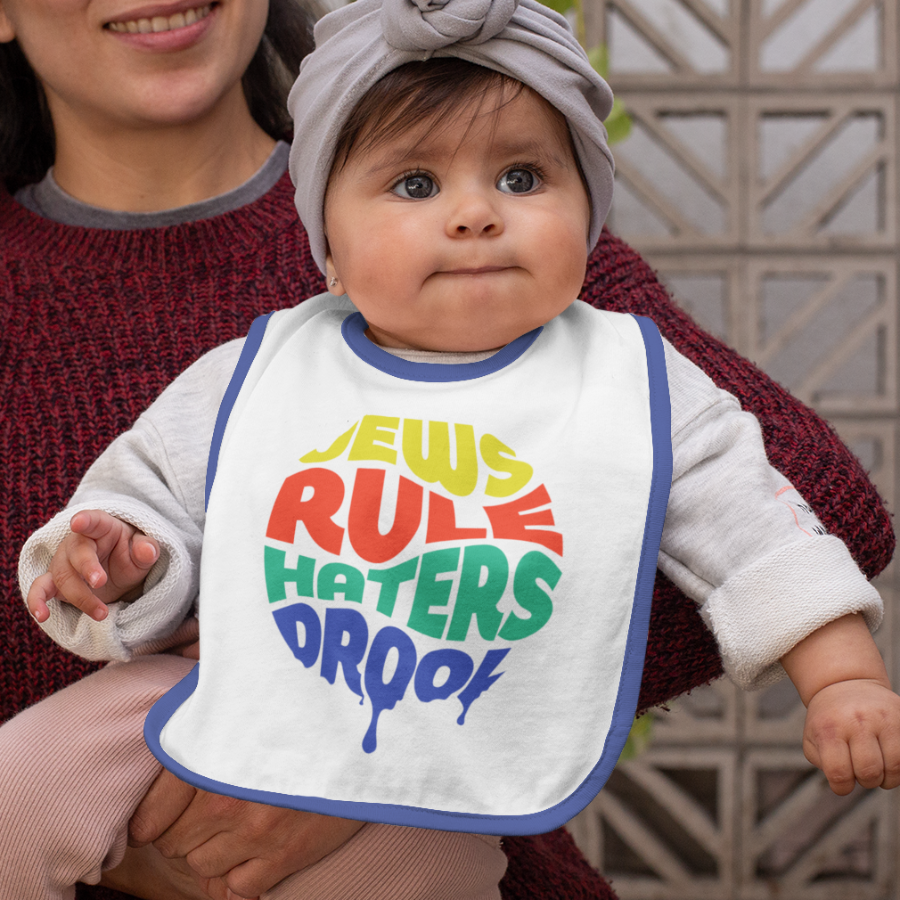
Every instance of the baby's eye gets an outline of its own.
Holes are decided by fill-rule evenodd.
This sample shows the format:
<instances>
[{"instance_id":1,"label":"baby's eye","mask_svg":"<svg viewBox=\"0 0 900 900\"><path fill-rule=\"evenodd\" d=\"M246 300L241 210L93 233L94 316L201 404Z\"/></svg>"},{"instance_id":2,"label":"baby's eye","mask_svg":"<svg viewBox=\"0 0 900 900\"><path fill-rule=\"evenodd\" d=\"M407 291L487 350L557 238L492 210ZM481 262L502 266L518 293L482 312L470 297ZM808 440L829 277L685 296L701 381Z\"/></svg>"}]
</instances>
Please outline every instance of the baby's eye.
<instances>
[{"instance_id":1,"label":"baby's eye","mask_svg":"<svg viewBox=\"0 0 900 900\"><path fill-rule=\"evenodd\" d=\"M437 194L439 190L431 177L423 173L417 173L406 176L393 186L392 192L404 198L411 199L427 199Z\"/></svg>"},{"instance_id":2,"label":"baby's eye","mask_svg":"<svg viewBox=\"0 0 900 900\"><path fill-rule=\"evenodd\" d=\"M530 170L525 168L513 168L504 173L501 177L497 185L498 189L503 192L521 194L528 193L535 189L540 183L538 176Z\"/></svg>"}]
</instances>

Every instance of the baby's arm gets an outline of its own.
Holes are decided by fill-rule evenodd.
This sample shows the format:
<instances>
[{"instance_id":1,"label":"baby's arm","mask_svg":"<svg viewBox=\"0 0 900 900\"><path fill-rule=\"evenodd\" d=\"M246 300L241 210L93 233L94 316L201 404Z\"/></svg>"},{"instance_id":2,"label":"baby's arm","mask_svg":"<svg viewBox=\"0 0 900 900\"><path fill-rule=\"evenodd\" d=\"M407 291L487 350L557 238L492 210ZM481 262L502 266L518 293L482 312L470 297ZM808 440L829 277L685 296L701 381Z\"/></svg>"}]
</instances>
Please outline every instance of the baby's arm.
<instances>
[{"instance_id":1,"label":"baby's arm","mask_svg":"<svg viewBox=\"0 0 900 900\"><path fill-rule=\"evenodd\" d=\"M67 508L29 538L20 556L19 579L23 596L28 596L35 581L48 573L57 548L72 535L71 522L75 514L86 510L101 510L156 541L160 552L134 602L112 602L107 617L99 621L54 598L45 600L51 615L39 624L56 643L88 659L126 659L160 646L190 617L197 594L199 559L205 515L204 489L208 450L219 403L236 364L242 342L238 341L213 350L180 376L138 420L133 428L113 442L89 469Z\"/></svg>"},{"instance_id":2,"label":"baby's arm","mask_svg":"<svg viewBox=\"0 0 900 900\"><path fill-rule=\"evenodd\" d=\"M900 699L891 691L887 673L869 632L881 622L882 602L837 537L827 536L817 519L783 476L767 464L757 422L741 410L732 397L714 388L705 375L667 347L673 414L674 475L658 567L700 605L700 611L717 640L726 671L741 688L759 688L775 682L787 670L808 709L803 745L808 759L823 770L836 793L849 793L855 780L868 787L900 785Z\"/></svg>"},{"instance_id":3,"label":"baby's arm","mask_svg":"<svg viewBox=\"0 0 900 900\"><path fill-rule=\"evenodd\" d=\"M97 621L102 621L108 614L110 602L136 600L149 571L160 555L157 542L130 525L100 510L85 510L75 514L70 521L71 532L65 537L51 560L49 571L33 581L25 601L38 624L47 621L51 615L46 602L53 598L71 604Z\"/></svg>"},{"instance_id":4,"label":"baby's arm","mask_svg":"<svg viewBox=\"0 0 900 900\"><path fill-rule=\"evenodd\" d=\"M886 669L865 622L860 615L849 615L824 625L794 646L780 661L796 687L807 710L803 741L806 758L824 772L833 791L841 795L849 794L857 780L865 788L900 786L900 697L892 691Z\"/></svg>"},{"instance_id":5,"label":"baby's arm","mask_svg":"<svg viewBox=\"0 0 900 900\"><path fill-rule=\"evenodd\" d=\"M780 660L802 640L826 624L849 614L861 613L871 631L880 624L883 608L881 598L859 569L839 538L826 534L818 520L784 476L768 464L757 419L741 410L734 397L716 388L703 372L668 346L666 352L672 402L673 478L659 558L659 568L699 606L700 612L717 641L726 673L742 688L757 689L775 683L786 674Z\"/></svg>"}]
</instances>

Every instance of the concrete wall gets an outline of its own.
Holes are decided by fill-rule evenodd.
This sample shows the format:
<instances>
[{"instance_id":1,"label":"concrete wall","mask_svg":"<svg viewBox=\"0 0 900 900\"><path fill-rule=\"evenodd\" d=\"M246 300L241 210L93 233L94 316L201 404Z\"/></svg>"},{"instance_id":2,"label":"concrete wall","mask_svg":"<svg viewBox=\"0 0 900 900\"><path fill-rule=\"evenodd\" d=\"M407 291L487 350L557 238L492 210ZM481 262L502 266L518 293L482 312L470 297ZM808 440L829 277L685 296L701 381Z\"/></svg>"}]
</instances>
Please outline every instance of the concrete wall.
<instances>
[{"instance_id":1,"label":"concrete wall","mask_svg":"<svg viewBox=\"0 0 900 900\"><path fill-rule=\"evenodd\" d=\"M634 118L633 134L617 147L618 191L609 225L644 253L691 314L829 419L867 467L892 509L898 509L898 383L897 0L588 0L589 43L607 42L610 54L610 82ZM724 682L689 696L658 718L649 751L620 767L605 792L570 826L587 853L613 880L622 900L754 900L758 898L895 900L900 894L897 866L899 792L858 792L838 799L806 762L799 747L804 710L789 682L759 694L741 694ZM889 610L878 640L898 683L895 566L878 580Z\"/></svg>"}]
</instances>

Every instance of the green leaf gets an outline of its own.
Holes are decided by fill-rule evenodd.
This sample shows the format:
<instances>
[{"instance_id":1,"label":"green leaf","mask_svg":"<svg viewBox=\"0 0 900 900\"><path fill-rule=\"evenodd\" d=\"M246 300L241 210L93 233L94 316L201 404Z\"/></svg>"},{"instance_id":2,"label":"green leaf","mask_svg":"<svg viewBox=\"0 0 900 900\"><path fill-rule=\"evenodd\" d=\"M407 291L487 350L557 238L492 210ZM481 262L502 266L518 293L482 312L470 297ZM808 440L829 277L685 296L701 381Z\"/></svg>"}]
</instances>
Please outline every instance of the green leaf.
<instances>
[{"instance_id":1,"label":"green leaf","mask_svg":"<svg viewBox=\"0 0 900 900\"><path fill-rule=\"evenodd\" d=\"M541 0L542 4L565 16L565 14L574 6L574 0Z\"/></svg>"},{"instance_id":2,"label":"green leaf","mask_svg":"<svg viewBox=\"0 0 900 900\"><path fill-rule=\"evenodd\" d=\"M631 131L632 125L632 121L623 104L620 100L616 99L614 103L611 111L604 123L607 131L609 143L612 144L619 142L627 138Z\"/></svg>"},{"instance_id":3,"label":"green leaf","mask_svg":"<svg viewBox=\"0 0 900 900\"><path fill-rule=\"evenodd\" d=\"M653 716L648 714L635 719L633 723L624 747L618 761L622 762L631 759L643 752L649 744L652 736Z\"/></svg>"},{"instance_id":4,"label":"green leaf","mask_svg":"<svg viewBox=\"0 0 900 900\"><path fill-rule=\"evenodd\" d=\"M605 121L610 145L623 140L631 133L632 121L620 99L615 99L610 114ZM591 65L602 77L607 78L609 63L608 47L604 44L598 44L587 52L587 56Z\"/></svg>"},{"instance_id":5,"label":"green leaf","mask_svg":"<svg viewBox=\"0 0 900 900\"><path fill-rule=\"evenodd\" d=\"M598 44L587 52L588 61L591 65L602 77L606 78L608 73L609 63L608 47L604 44Z\"/></svg>"}]
</instances>

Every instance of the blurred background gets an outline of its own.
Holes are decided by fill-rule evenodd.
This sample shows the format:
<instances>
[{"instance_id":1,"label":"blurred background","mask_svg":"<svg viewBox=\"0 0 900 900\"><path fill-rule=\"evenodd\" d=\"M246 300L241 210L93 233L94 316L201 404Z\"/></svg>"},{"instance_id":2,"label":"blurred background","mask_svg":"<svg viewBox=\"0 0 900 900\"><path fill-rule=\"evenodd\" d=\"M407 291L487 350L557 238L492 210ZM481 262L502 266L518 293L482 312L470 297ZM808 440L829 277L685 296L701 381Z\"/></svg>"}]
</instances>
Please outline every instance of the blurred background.
<instances>
[{"instance_id":1,"label":"blurred background","mask_svg":"<svg viewBox=\"0 0 900 900\"><path fill-rule=\"evenodd\" d=\"M605 46L609 80L631 121L627 135L614 146L619 171L610 228L642 252L690 314L828 419L861 460L893 511L898 508L898 179L898 0L583 0L585 46ZM695 693L654 716L647 748L619 767L600 797L569 826L587 855L610 878L622 900L864 900L900 899L900 792L862 791L838 799L804 759L800 746L804 710L789 681L758 694L742 694L723 681ZM897 622L898 573L896 563L877 581L889 611L877 639L897 685L900 681Z\"/></svg>"},{"instance_id":2,"label":"blurred background","mask_svg":"<svg viewBox=\"0 0 900 900\"><path fill-rule=\"evenodd\" d=\"M542 0L567 14L597 68L607 77L621 104L610 127L617 164L617 188L608 226L642 253L682 305L702 326L734 347L828 420L861 460L893 512L900 508L898 370L898 118L900 107L898 0ZM900 900L900 792L863 791L838 799L801 753L804 708L789 680L761 693L743 694L723 680L641 720L637 754L621 762L599 797L568 826L590 861L609 877L622 900ZM886 602L886 619L876 638L897 687L900 683L900 574L896 561L876 582ZM320 0L323 10L342 5L344 0Z\"/></svg>"}]
</instances>

